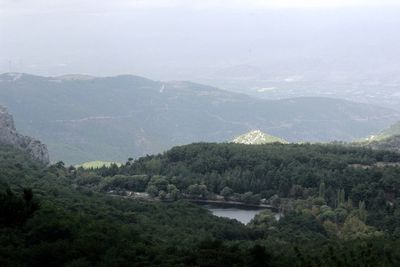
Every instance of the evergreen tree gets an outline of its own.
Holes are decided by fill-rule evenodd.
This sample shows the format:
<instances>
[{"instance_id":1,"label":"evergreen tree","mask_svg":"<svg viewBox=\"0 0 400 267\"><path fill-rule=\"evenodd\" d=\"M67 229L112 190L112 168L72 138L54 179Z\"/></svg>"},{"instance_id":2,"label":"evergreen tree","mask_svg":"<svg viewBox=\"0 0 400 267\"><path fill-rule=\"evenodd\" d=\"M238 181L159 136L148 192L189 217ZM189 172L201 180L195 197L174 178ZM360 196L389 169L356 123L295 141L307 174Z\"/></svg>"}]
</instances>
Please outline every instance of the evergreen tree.
<instances>
[{"instance_id":1,"label":"evergreen tree","mask_svg":"<svg viewBox=\"0 0 400 267\"><path fill-rule=\"evenodd\" d=\"M325 184L324 180L322 180L319 186L319 197L325 199L325 193L326 187L325 189Z\"/></svg>"},{"instance_id":2,"label":"evergreen tree","mask_svg":"<svg viewBox=\"0 0 400 267\"><path fill-rule=\"evenodd\" d=\"M359 219L363 222L366 222L367 217L367 213L365 205L365 202L364 201L360 201L359 204L358 215Z\"/></svg>"}]
</instances>

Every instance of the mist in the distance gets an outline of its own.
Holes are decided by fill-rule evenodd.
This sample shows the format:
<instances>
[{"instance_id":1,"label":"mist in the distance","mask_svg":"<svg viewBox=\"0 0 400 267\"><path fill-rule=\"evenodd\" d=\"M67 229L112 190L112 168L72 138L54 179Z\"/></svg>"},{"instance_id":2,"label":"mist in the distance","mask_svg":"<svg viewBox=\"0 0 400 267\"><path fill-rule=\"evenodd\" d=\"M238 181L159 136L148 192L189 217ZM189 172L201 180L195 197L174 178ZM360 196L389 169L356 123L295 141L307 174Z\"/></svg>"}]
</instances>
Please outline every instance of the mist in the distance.
<instances>
[{"instance_id":1,"label":"mist in the distance","mask_svg":"<svg viewBox=\"0 0 400 267\"><path fill-rule=\"evenodd\" d=\"M399 104L400 74L400 10L396 1L278 1L232 1L83 1L14 1L2 0L0 15L0 72L22 72L49 76L76 73L104 76L123 74L135 74L158 80L188 80L210 84L225 89L243 92L266 98L281 98L299 96L318 95L345 98L357 101L390 104L393 108Z\"/></svg>"}]
</instances>

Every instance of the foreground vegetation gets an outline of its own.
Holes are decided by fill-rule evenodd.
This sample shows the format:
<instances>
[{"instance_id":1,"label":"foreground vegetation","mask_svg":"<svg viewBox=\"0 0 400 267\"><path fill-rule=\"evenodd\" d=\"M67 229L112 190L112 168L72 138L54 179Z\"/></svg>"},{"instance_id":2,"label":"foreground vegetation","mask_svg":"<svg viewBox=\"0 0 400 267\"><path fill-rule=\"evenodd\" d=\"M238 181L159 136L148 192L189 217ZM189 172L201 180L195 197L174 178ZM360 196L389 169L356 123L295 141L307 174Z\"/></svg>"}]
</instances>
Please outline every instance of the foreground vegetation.
<instances>
[{"instance_id":1,"label":"foreground vegetation","mask_svg":"<svg viewBox=\"0 0 400 267\"><path fill-rule=\"evenodd\" d=\"M87 170L81 168L67 167L61 162L48 167L32 161L25 155L9 147L0 147L0 266L257 266L400 266L400 215L399 202L400 168L395 165L400 159L400 154L336 146L304 145L272 145L251 146L232 144L194 144L175 148L161 155L149 156L136 161L130 160L124 165ZM230 199L240 198L244 201L265 201L284 211L284 217L277 222L272 213L267 211L260 214L247 226L236 221L212 216L209 211L180 199L186 197L211 198L217 195ZM156 199L169 201L145 201L103 194L110 191L123 195L129 192L148 192Z\"/></svg>"}]
</instances>

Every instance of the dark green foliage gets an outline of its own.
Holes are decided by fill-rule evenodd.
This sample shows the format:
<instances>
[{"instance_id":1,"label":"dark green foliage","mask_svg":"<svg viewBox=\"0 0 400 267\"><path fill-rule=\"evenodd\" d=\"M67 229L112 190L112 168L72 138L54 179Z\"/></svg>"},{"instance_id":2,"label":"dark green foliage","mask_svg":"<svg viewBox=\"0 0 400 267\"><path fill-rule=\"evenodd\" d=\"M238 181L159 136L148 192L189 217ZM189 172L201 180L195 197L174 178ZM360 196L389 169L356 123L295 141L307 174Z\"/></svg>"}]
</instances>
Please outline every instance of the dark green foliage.
<instances>
[{"instance_id":1,"label":"dark green foliage","mask_svg":"<svg viewBox=\"0 0 400 267\"><path fill-rule=\"evenodd\" d=\"M292 242L300 244L304 242L309 242L311 241L316 242L319 240L326 240L327 234L324 228L320 223L314 216L306 214L289 213L282 218L279 222L278 229L279 234L285 237L289 237Z\"/></svg>"},{"instance_id":2,"label":"dark green foliage","mask_svg":"<svg viewBox=\"0 0 400 267\"><path fill-rule=\"evenodd\" d=\"M390 157L392 162L400 162L400 155L392 152L373 151L368 149L351 148L335 145L323 145L297 144L285 145L281 144L253 145L227 144L211 144L201 143L173 148L162 155L148 156L140 159L119 169L120 174L129 175L146 174L150 173L161 175L183 192L187 190L191 185L205 185L209 193L220 194L224 188L231 188L233 192L243 194L247 192L251 192L268 198L275 194L284 197L306 198L318 194L332 206L344 201L344 196L351 198L357 206L359 200L366 201L366 207L370 205L379 190L392 193L396 199L400 192L400 167L380 166L385 158ZM158 173L148 165L152 162L157 162Z\"/></svg>"},{"instance_id":3,"label":"dark green foliage","mask_svg":"<svg viewBox=\"0 0 400 267\"><path fill-rule=\"evenodd\" d=\"M356 168L350 164L372 164L382 160L382 152L327 146L295 145L246 146L236 145L198 144L191 146L177 148L163 155L146 157L121 167L101 168L95 171L69 168L61 164L45 167L9 147L0 147L0 266L363 266L400 266L400 215L397 184L399 171L396 167L384 167ZM166 198L189 192L201 198L223 191L225 197L233 197L238 192L250 202L257 202L262 197L270 196L272 205L281 206L287 200L286 196L295 197L305 201L310 197L322 216L314 216L309 210L288 212L279 221L275 221L273 215L264 213L246 227L236 221L213 216L205 209L182 200L172 202L142 201L116 196L105 196L104 190L124 190L143 191L152 186L158 194L165 194ZM345 225L349 239L332 236L324 224L333 220ZM321 181L325 182L325 198L311 198L319 195ZM353 238L353 231L363 230L359 238ZM350 208L348 195L353 198L354 208ZM398 155L393 153L392 158L398 161ZM364 217L366 225L357 216ZM369 225L377 226L380 232Z\"/></svg>"},{"instance_id":4,"label":"dark green foliage","mask_svg":"<svg viewBox=\"0 0 400 267\"><path fill-rule=\"evenodd\" d=\"M197 259L197 246L203 239L244 240L250 238L250 231L239 223L225 219L214 217L206 209L184 202L176 202L168 204L143 202L121 198L108 197L75 185L82 184L86 185L98 180L89 177L97 177L89 172L78 172L74 169L66 168L61 164L46 167L30 160L24 155L9 147L0 147L0 182L2 190L0 194L0 266L62 266L66 265L77 266L173 266L183 261L188 254ZM137 176L127 177L115 176L105 184L136 189L137 181L141 181L148 176ZM154 185L163 186L160 180L154 179ZM170 186L167 190L172 192L177 189ZM170 254L169 250L176 250L175 254ZM26 185L34 190L23 189ZM91 182L81 183L86 178Z\"/></svg>"},{"instance_id":5,"label":"dark green foliage","mask_svg":"<svg viewBox=\"0 0 400 267\"><path fill-rule=\"evenodd\" d=\"M108 177L102 181L102 190L117 189L122 189L131 191L144 192L146 189L147 185L149 182L149 176L145 175L135 175L131 176L119 175L114 175L116 176Z\"/></svg>"},{"instance_id":6,"label":"dark green foliage","mask_svg":"<svg viewBox=\"0 0 400 267\"><path fill-rule=\"evenodd\" d=\"M1 213L0 222L0 226L7 227L13 227L18 226L24 223L28 219L32 216L32 215L39 207L38 203L33 200L33 195L31 189L23 189L23 195L21 196L16 195L10 188L6 188L5 192L0 192L0 215Z\"/></svg>"},{"instance_id":7,"label":"dark green foliage","mask_svg":"<svg viewBox=\"0 0 400 267\"><path fill-rule=\"evenodd\" d=\"M225 198L256 205L263 197L273 206L279 208L282 204L281 199L289 198L294 199L303 199L314 198L314 204L319 206L327 204L332 209L320 215L321 220L332 220L338 223L343 223L350 211L341 209L334 211L335 209L344 205L358 207L359 203L363 201L363 209L358 213L366 223L389 233L400 232L400 222L395 220L400 212L397 204L400 197L400 166L396 166L400 161L400 154L384 151L375 151L368 149L330 145L292 144L287 145L281 144L254 145L198 143L174 148L161 155L146 156L119 168L117 172L128 177L132 175L147 175L151 173L155 180L162 179L162 189L168 183L173 185L182 193L191 198L208 198L220 193ZM151 188L156 196L160 189ZM106 170L99 169L99 175Z\"/></svg>"}]
</instances>

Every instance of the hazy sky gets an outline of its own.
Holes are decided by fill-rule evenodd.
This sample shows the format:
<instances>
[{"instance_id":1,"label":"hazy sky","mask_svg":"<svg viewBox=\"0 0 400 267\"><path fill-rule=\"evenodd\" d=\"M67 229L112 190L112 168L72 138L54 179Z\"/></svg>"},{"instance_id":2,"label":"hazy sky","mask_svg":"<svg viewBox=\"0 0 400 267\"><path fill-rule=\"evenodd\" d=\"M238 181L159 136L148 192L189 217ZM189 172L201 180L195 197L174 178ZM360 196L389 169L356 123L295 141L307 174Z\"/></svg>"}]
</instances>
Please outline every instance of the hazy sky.
<instances>
[{"instance_id":1,"label":"hazy sky","mask_svg":"<svg viewBox=\"0 0 400 267\"><path fill-rule=\"evenodd\" d=\"M113 75L123 73L137 74L156 79L194 79L212 74L222 69L243 65L277 70L284 69L288 72L310 72L310 66L328 71L336 68L351 69L364 68L379 69L383 67L395 68L394 64L400 60L400 1L396 0L210 0L191 1L186 0L0 0L0 72L15 71L46 75L56 75L68 73L85 73L97 75Z\"/></svg>"},{"instance_id":2,"label":"hazy sky","mask_svg":"<svg viewBox=\"0 0 400 267\"><path fill-rule=\"evenodd\" d=\"M152 8L175 8L179 7L194 8L245 8L249 9L272 8L299 8L320 7L369 6L375 7L378 6L399 6L399 0L111 0L22 0L0 0L1 13L8 13L19 14L25 12L38 12L59 10L68 11L75 11L80 10L93 11L97 12L103 9L108 11L125 9Z\"/></svg>"}]
</instances>

